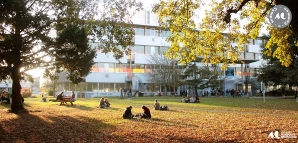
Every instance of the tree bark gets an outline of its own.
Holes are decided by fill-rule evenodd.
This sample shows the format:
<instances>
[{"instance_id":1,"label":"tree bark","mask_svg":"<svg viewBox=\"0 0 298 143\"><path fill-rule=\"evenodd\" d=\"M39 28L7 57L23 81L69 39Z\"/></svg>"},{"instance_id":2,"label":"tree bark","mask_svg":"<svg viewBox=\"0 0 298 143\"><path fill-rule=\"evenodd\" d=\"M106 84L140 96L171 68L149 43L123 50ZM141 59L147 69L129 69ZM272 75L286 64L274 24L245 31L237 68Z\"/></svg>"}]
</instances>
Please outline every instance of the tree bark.
<instances>
[{"instance_id":1,"label":"tree bark","mask_svg":"<svg viewBox=\"0 0 298 143\"><path fill-rule=\"evenodd\" d=\"M16 12L15 27L14 41L13 52L13 59L12 78L13 82L12 87L12 97L11 112L16 112L22 109L24 109L23 105L21 101L21 88L20 81L21 77L20 73L21 63L21 55L22 43L21 30L21 26L22 22L19 21L22 19L21 16L20 11L18 11Z\"/></svg>"},{"instance_id":2,"label":"tree bark","mask_svg":"<svg viewBox=\"0 0 298 143\"><path fill-rule=\"evenodd\" d=\"M15 66L13 67L13 71L12 78L13 76L12 92L12 99L11 110L12 112L16 112L22 109L24 109L24 107L21 101L21 93L20 76L19 69L21 69L17 66Z\"/></svg>"}]
</instances>

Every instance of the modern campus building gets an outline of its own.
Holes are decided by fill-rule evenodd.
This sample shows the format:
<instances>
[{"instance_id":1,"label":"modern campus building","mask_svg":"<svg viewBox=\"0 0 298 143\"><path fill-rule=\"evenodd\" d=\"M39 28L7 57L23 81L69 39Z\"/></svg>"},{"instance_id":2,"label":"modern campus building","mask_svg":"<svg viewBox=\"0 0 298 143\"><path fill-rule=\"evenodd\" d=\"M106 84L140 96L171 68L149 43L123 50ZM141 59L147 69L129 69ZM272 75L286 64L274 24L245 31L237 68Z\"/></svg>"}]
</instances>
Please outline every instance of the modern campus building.
<instances>
[{"instance_id":1,"label":"modern campus building","mask_svg":"<svg viewBox=\"0 0 298 143\"><path fill-rule=\"evenodd\" d=\"M160 54L169 48L171 44L166 42L166 38L171 32L166 30L160 31L158 29L157 16L151 13L151 9L145 9L145 10L138 12L133 19L135 33L134 42L135 46L131 47L131 55L124 55L120 62L113 57L113 53L105 54L98 50L97 52L97 56L94 60L95 64L93 66L89 75L85 77L85 82L75 85L66 80L64 76L61 76L56 85L56 94L62 91L64 91L66 95L70 95L70 91L75 91L78 98L81 97L89 98L94 97L113 96L120 95L119 90L121 86L128 89L130 85L134 90L143 88L142 93L150 93L165 90L158 84L151 83L146 75L154 70L155 66L148 62L148 60L152 54ZM259 46L265 41L256 39L255 40L251 39L245 51L241 54L240 59L247 64L241 64L231 65L231 68L227 72L222 71L222 76L226 76L225 81L220 87L222 90L229 89L237 89L242 90L244 86L243 84L245 79L244 76L248 75L252 77L256 74L257 70L261 62L261 52ZM177 88L177 94L182 90L187 90L185 85ZM99 43L95 42L90 44L92 47L97 49ZM248 91L253 91L257 89L251 89L252 85L249 85ZM184 69L186 67L178 64L178 68ZM236 43L231 43L231 45L236 45ZM209 91L212 89L204 89Z\"/></svg>"}]
</instances>

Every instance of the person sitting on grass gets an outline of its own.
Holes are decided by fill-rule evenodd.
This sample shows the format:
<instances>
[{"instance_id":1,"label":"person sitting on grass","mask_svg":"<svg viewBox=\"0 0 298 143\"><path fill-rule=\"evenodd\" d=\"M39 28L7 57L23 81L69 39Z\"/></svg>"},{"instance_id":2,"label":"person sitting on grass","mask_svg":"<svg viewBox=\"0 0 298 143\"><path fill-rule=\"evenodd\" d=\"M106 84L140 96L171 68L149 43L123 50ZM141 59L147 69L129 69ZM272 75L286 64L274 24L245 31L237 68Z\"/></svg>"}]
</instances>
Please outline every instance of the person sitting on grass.
<instances>
[{"instance_id":1,"label":"person sitting on grass","mask_svg":"<svg viewBox=\"0 0 298 143\"><path fill-rule=\"evenodd\" d=\"M5 100L7 101L7 104L10 104L10 98L6 97L5 92L4 90L3 93L1 95L1 99L2 101Z\"/></svg>"},{"instance_id":2,"label":"person sitting on grass","mask_svg":"<svg viewBox=\"0 0 298 143\"><path fill-rule=\"evenodd\" d=\"M191 97L189 94L187 97L186 103L190 103L190 99Z\"/></svg>"},{"instance_id":3,"label":"person sitting on grass","mask_svg":"<svg viewBox=\"0 0 298 143\"><path fill-rule=\"evenodd\" d=\"M142 108L144 112L145 113L141 114L141 118L145 118L150 119L151 118L151 114L149 108L145 106L142 106Z\"/></svg>"},{"instance_id":4,"label":"person sitting on grass","mask_svg":"<svg viewBox=\"0 0 298 143\"><path fill-rule=\"evenodd\" d=\"M155 100L154 109L156 110L160 110L160 104L157 100L156 98Z\"/></svg>"},{"instance_id":5,"label":"person sitting on grass","mask_svg":"<svg viewBox=\"0 0 298 143\"><path fill-rule=\"evenodd\" d=\"M131 111L132 107L133 106L129 106L129 108L128 106L124 112L123 113L123 117L122 115L123 119L132 119L134 116Z\"/></svg>"},{"instance_id":6,"label":"person sitting on grass","mask_svg":"<svg viewBox=\"0 0 298 143\"><path fill-rule=\"evenodd\" d=\"M75 95L74 91L72 91L71 100L74 101L75 101Z\"/></svg>"},{"instance_id":7,"label":"person sitting on grass","mask_svg":"<svg viewBox=\"0 0 298 143\"><path fill-rule=\"evenodd\" d=\"M192 96L189 98L189 103L195 103L195 101Z\"/></svg>"},{"instance_id":8,"label":"person sitting on grass","mask_svg":"<svg viewBox=\"0 0 298 143\"><path fill-rule=\"evenodd\" d=\"M201 100L199 100L199 96L197 94L195 97L195 103L197 103Z\"/></svg>"},{"instance_id":9,"label":"person sitting on grass","mask_svg":"<svg viewBox=\"0 0 298 143\"><path fill-rule=\"evenodd\" d=\"M187 101L184 95L181 102L182 103L188 103L185 101Z\"/></svg>"},{"instance_id":10,"label":"person sitting on grass","mask_svg":"<svg viewBox=\"0 0 298 143\"><path fill-rule=\"evenodd\" d=\"M57 95L56 99L57 101L62 100L64 99L62 99L64 91L63 93L63 91L58 95Z\"/></svg>"},{"instance_id":11,"label":"person sitting on grass","mask_svg":"<svg viewBox=\"0 0 298 143\"><path fill-rule=\"evenodd\" d=\"M104 108L109 106L105 103L104 97L102 97L100 101L100 103L97 107L97 108L101 107L99 108Z\"/></svg>"},{"instance_id":12,"label":"person sitting on grass","mask_svg":"<svg viewBox=\"0 0 298 143\"><path fill-rule=\"evenodd\" d=\"M107 105L107 107L110 107L110 104L107 98L105 100L105 105Z\"/></svg>"}]
</instances>

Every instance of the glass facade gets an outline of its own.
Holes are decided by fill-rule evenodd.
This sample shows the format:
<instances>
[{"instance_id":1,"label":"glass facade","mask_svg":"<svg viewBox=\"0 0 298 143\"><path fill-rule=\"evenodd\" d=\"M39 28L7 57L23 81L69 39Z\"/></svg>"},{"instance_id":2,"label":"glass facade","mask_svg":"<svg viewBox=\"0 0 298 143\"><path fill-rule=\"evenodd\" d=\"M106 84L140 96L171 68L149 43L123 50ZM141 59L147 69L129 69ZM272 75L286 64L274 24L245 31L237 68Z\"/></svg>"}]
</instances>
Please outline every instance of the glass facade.
<instances>
[{"instance_id":1,"label":"glass facade","mask_svg":"<svg viewBox=\"0 0 298 143\"><path fill-rule=\"evenodd\" d=\"M109 60L108 62L100 61L96 63L91 67L90 72L101 72L103 78L106 83L92 82L79 83L77 86L69 82L58 83L56 87L58 92L63 90L68 92L72 91L95 92L118 92L121 86L128 89L131 83L109 83L111 78L115 75L121 75L125 76L130 73L129 58L127 64L125 60L125 62L121 63L116 62L112 63ZM131 54L132 60L135 54L145 54L149 55L156 54L164 54L169 49L168 45L156 46L156 43L151 44L153 45L148 44L140 45L136 45L131 47ZM135 32L135 35L148 36L155 36L147 38L151 41L151 39L155 39L156 42L160 39L165 39L159 37L166 37L171 36L171 32L167 30L161 30L158 28L151 28L146 26L143 28L134 28ZM133 61L131 67L131 73L147 73L158 72L160 67L159 65L141 64L137 61ZM145 83L147 87L147 92L156 92L160 90L160 85L152 83ZM242 53L241 54L240 58L244 58L249 59L259 59L260 54L246 52L246 54ZM261 45L263 40L255 39L249 39L249 44L252 45ZM246 73L243 72L244 75L252 75L257 72L257 70L248 68ZM92 42L88 44L94 49L98 49L99 43ZM178 64L175 68L179 72L183 71L184 67ZM235 70L235 75L241 75L242 73L238 67ZM223 76L225 72L221 71L219 75ZM144 74L137 74L142 76L146 74ZM116 48L122 49L120 46ZM125 82L124 78L123 76L123 82ZM110 59L111 57L105 57ZM150 18L149 16L145 18ZM169 91L173 89L168 89ZM257 46L250 46L255 47Z\"/></svg>"},{"instance_id":2,"label":"glass facade","mask_svg":"<svg viewBox=\"0 0 298 143\"><path fill-rule=\"evenodd\" d=\"M146 36L155 36L155 32L156 33L154 28L149 28L147 29L146 30ZM158 35L157 34L157 36L158 36Z\"/></svg>"},{"instance_id":3,"label":"glass facade","mask_svg":"<svg viewBox=\"0 0 298 143\"><path fill-rule=\"evenodd\" d=\"M162 30L160 35L162 36L160 37L167 37L171 36L171 32L166 30Z\"/></svg>"},{"instance_id":4,"label":"glass facade","mask_svg":"<svg viewBox=\"0 0 298 143\"><path fill-rule=\"evenodd\" d=\"M135 35L140 35L144 36L144 28L134 28L135 32Z\"/></svg>"}]
</instances>

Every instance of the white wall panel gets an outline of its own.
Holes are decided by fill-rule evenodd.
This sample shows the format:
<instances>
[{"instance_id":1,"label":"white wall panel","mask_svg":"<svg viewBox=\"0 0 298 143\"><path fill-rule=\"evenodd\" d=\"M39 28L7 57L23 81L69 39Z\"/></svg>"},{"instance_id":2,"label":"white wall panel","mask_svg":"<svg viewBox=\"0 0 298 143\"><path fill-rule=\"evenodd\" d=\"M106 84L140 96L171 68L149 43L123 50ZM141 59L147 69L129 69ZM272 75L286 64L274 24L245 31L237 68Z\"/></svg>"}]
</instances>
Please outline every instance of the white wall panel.
<instances>
[{"instance_id":1,"label":"white wall panel","mask_svg":"<svg viewBox=\"0 0 298 143\"><path fill-rule=\"evenodd\" d=\"M162 37L146 36L136 35L135 38L135 45L143 45L158 46L166 46L170 47L172 45L166 42L166 38Z\"/></svg>"},{"instance_id":2,"label":"white wall panel","mask_svg":"<svg viewBox=\"0 0 298 143\"><path fill-rule=\"evenodd\" d=\"M116 58L112 56L115 54L111 53L108 53L106 54L98 52L95 54L97 54L96 58L94 60L95 62L110 63L119 63L119 61L115 59ZM120 59L120 62L123 63L127 63L127 57L125 54L124 57Z\"/></svg>"},{"instance_id":3,"label":"white wall panel","mask_svg":"<svg viewBox=\"0 0 298 143\"><path fill-rule=\"evenodd\" d=\"M100 72L94 72L90 74L86 77L86 82L94 82L111 83L125 83L125 77L126 77L128 73L116 73ZM106 78L106 74L110 75L108 76L110 77Z\"/></svg>"}]
</instances>

